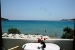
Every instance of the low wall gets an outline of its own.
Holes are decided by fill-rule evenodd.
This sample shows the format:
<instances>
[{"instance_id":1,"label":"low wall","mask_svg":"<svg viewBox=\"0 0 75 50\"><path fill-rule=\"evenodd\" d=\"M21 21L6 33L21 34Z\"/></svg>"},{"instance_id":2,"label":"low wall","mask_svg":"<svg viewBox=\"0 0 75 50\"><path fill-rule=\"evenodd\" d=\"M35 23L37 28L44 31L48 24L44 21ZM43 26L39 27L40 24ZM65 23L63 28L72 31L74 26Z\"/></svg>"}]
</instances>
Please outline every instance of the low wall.
<instances>
[{"instance_id":1,"label":"low wall","mask_svg":"<svg viewBox=\"0 0 75 50\"><path fill-rule=\"evenodd\" d=\"M23 50L22 47L22 45L26 43L30 43L34 42L37 43L37 40L32 40L20 39L12 39L6 38L2 38L3 42L3 48L7 50L7 49L17 46L19 46L19 50ZM66 50L73 50L73 40L69 39L50 39L52 40L47 40L44 42L50 43L54 43L58 45L59 45L61 50L65 49Z\"/></svg>"}]
</instances>

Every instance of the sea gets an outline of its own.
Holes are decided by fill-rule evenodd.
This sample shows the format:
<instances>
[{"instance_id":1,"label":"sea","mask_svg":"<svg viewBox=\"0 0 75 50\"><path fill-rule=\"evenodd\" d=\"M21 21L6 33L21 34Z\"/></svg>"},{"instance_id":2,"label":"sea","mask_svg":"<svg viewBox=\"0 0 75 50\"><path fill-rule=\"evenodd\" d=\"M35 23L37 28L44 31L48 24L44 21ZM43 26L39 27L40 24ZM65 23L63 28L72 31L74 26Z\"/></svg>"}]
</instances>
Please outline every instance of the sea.
<instances>
[{"instance_id":1,"label":"sea","mask_svg":"<svg viewBox=\"0 0 75 50\"><path fill-rule=\"evenodd\" d=\"M21 30L19 31L23 34L37 34L44 35L53 36L57 35L57 38L61 38L62 34L64 33L63 30L64 28L68 26L69 28L74 29L74 22L72 21L51 21L37 20L7 20L5 21L1 21L2 31L2 32L6 32L7 33L9 28L18 28L16 29Z\"/></svg>"}]
</instances>

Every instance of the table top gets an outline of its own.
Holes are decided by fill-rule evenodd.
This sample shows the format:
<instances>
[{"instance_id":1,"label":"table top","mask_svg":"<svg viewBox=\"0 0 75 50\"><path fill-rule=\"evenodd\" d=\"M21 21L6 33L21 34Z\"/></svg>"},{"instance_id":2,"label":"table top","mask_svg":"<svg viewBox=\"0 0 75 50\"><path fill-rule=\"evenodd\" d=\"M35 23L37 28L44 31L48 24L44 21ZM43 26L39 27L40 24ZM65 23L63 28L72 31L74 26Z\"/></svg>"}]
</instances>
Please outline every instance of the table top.
<instances>
[{"instance_id":1,"label":"table top","mask_svg":"<svg viewBox=\"0 0 75 50\"><path fill-rule=\"evenodd\" d=\"M25 44L21 47L25 50L44 50L40 48L40 49L37 48L43 46L39 43L27 43ZM43 49L45 50L60 50L60 48L57 44L51 43L44 43L46 44L46 48Z\"/></svg>"}]
</instances>

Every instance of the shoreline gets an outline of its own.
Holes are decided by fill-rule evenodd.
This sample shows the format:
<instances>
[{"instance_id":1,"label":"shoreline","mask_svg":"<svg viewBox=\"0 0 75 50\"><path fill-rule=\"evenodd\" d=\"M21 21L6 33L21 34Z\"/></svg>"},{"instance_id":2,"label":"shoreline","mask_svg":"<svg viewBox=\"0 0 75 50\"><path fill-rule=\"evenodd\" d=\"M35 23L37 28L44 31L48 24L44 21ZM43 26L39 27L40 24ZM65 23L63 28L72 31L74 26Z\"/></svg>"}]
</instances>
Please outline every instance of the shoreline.
<instances>
[{"instance_id":1,"label":"shoreline","mask_svg":"<svg viewBox=\"0 0 75 50\"><path fill-rule=\"evenodd\" d=\"M47 40L50 39L61 39L54 36L43 35L37 34L39 35L35 34L10 34L4 33L3 35L2 33L2 38L16 38L21 39L19 38L24 39L22 38L27 39L33 39L44 38L42 39L46 38Z\"/></svg>"},{"instance_id":2,"label":"shoreline","mask_svg":"<svg viewBox=\"0 0 75 50\"><path fill-rule=\"evenodd\" d=\"M51 35L40 34L34 33L36 34L31 34L23 33L18 34L21 35L19 34L28 35L34 35L39 36L37 35L47 36L52 39L61 39L61 36ZM6 33L9 34L7 32L2 32L2 34ZM14 35L14 34L13 33L13 35Z\"/></svg>"}]
</instances>

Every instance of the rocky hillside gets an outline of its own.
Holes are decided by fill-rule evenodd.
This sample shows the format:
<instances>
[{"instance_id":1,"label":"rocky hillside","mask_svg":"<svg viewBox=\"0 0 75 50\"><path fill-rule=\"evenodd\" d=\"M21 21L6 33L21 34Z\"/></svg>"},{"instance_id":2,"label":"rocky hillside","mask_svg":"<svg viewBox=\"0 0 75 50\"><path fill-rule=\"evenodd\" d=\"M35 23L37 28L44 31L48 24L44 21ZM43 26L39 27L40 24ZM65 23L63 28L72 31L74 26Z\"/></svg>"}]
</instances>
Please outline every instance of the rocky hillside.
<instances>
[{"instance_id":1,"label":"rocky hillside","mask_svg":"<svg viewBox=\"0 0 75 50\"><path fill-rule=\"evenodd\" d=\"M10 19L2 18L0 19L3 20L8 20Z\"/></svg>"}]
</instances>

